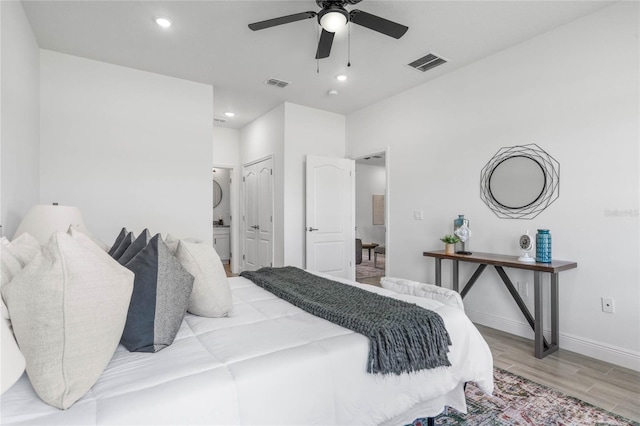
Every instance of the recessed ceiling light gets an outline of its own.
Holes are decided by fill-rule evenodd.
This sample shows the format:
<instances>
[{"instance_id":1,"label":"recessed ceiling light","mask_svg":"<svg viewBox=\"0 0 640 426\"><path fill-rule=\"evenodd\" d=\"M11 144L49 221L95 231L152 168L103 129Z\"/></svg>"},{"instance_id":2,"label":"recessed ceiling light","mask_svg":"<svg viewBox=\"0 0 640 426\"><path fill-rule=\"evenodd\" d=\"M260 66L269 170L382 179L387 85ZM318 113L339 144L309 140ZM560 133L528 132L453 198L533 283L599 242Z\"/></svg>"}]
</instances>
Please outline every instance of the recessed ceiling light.
<instances>
[{"instance_id":1,"label":"recessed ceiling light","mask_svg":"<svg viewBox=\"0 0 640 426\"><path fill-rule=\"evenodd\" d=\"M169 18L163 17L156 17L155 20L156 24L163 28L167 28L171 27L172 23L172 22Z\"/></svg>"},{"instance_id":2,"label":"recessed ceiling light","mask_svg":"<svg viewBox=\"0 0 640 426\"><path fill-rule=\"evenodd\" d=\"M336 79L339 81L345 81L347 80L347 76L343 74L336 76Z\"/></svg>"},{"instance_id":3,"label":"recessed ceiling light","mask_svg":"<svg viewBox=\"0 0 640 426\"><path fill-rule=\"evenodd\" d=\"M336 96L338 94L337 90L329 90L328 93L328 95L332 96Z\"/></svg>"},{"instance_id":4,"label":"recessed ceiling light","mask_svg":"<svg viewBox=\"0 0 640 426\"><path fill-rule=\"evenodd\" d=\"M224 115L228 117L230 117L230 118L235 116L235 113L233 112L227 111L229 112L225 112Z\"/></svg>"}]
</instances>

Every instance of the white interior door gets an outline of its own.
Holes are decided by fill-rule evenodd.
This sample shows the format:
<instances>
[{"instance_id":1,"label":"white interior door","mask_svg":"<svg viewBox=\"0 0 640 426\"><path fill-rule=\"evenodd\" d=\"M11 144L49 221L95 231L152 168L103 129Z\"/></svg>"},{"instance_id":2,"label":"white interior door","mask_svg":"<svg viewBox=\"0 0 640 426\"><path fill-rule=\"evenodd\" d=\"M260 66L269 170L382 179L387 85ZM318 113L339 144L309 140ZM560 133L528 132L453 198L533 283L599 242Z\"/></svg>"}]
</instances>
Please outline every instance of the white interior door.
<instances>
[{"instance_id":1,"label":"white interior door","mask_svg":"<svg viewBox=\"0 0 640 426\"><path fill-rule=\"evenodd\" d=\"M273 195L272 158L257 164L257 168L256 172L257 178L257 199L258 209L257 213L258 235L258 267L273 266L272 252L273 230Z\"/></svg>"},{"instance_id":2,"label":"white interior door","mask_svg":"<svg viewBox=\"0 0 640 426\"><path fill-rule=\"evenodd\" d=\"M269 158L258 163L248 165L243 168L243 219L242 223L243 229L243 270L255 270L265 266L272 266L273 236L273 160Z\"/></svg>"},{"instance_id":3,"label":"white interior door","mask_svg":"<svg viewBox=\"0 0 640 426\"><path fill-rule=\"evenodd\" d=\"M243 257L244 270L252 271L258 269L258 252L257 211L258 207L257 202L257 176L253 167L250 166L243 169L243 178L242 182L243 190L243 203L244 211L242 224L243 228L243 238L244 242L243 247L244 250Z\"/></svg>"},{"instance_id":4,"label":"white interior door","mask_svg":"<svg viewBox=\"0 0 640 426\"><path fill-rule=\"evenodd\" d=\"M335 276L351 279L355 279L355 164L354 160L311 156L307 156L306 171L306 265L307 269L326 273Z\"/></svg>"}]
</instances>

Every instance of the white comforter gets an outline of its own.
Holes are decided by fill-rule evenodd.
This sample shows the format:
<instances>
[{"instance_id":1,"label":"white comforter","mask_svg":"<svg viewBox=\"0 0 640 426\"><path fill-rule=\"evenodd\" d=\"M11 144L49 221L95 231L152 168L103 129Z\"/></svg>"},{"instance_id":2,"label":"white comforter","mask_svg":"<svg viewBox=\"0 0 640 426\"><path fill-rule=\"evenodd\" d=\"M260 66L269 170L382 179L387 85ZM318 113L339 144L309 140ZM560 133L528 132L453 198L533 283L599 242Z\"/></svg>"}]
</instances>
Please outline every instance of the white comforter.
<instances>
[{"instance_id":1,"label":"white comforter","mask_svg":"<svg viewBox=\"0 0 640 426\"><path fill-rule=\"evenodd\" d=\"M38 398L25 375L1 397L1 424L86 425L178 424L365 425L383 424L398 425L409 423L418 417L436 415L446 406L467 412L462 385L467 381L475 381L486 393L493 391L492 358L486 342L462 311L430 299L398 294L368 285L359 285L365 289L415 303L438 312L443 318L453 343L449 357L452 366L397 376L380 376L366 373L368 343L365 337L309 314L278 298L243 278L230 278L234 302L233 316L226 318L204 318L187 314L173 345L155 354L129 352L120 346L104 373L88 394L68 410L62 411L47 405Z\"/></svg>"}]
</instances>

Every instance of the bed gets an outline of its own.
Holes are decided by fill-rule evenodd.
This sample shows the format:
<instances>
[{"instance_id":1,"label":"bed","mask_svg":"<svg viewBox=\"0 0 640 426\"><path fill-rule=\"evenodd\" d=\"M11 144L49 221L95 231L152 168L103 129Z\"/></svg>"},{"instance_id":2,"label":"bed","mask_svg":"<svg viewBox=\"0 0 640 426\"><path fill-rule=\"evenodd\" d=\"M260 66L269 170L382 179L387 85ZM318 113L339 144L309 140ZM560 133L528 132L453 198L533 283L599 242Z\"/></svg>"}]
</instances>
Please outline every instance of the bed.
<instances>
[{"instance_id":1,"label":"bed","mask_svg":"<svg viewBox=\"0 0 640 426\"><path fill-rule=\"evenodd\" d=\"M67 410L60 410L42 402L35 393L26 375L1 396L1 424L82 425L181 424L338 425L399 425L411 423L416 418L436 415L448 406L466 413L464 383L472 380L486 393L493 391L493 367L491 354L485 341L461 309L429 298L397 293L390 290L343 280L339 281L383 295L411 302L435 311L442 316L452 341L449 357L452 366L399 375L375 375L366 373L368 346L366 337L309 314L275 296L242 277L229 278L233 299L233 315L227 318L207 318L187 314L173 344L157 353L128 352L121 344L103 374L87 394Z\"/></svg>"}]
</instances>

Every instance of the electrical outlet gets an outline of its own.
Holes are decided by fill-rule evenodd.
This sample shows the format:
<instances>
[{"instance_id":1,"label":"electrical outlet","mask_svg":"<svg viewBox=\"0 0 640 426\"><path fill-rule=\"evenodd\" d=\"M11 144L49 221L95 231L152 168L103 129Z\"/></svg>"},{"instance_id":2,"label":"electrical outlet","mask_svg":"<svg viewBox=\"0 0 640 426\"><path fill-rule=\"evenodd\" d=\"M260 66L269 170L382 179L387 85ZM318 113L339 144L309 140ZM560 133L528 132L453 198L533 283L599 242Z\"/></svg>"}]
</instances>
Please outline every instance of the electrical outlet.
<instances>
[{"instance_id":1,"label":"electrical outlet","mask_svg":"<svg viewBox=\"0 0 640 426\"><path fill-rule=\"evenodd\" d=\"M613 313L615 312L614 305L614 299L612 298L603 297L601 298L602 302L602 311L608 313Z\"/></svg>"},{"instance_id":2,"label":"electrical outlet","mask_svg":"<svg viewBox=\"0 0 640 426\"><path fill-rule=\"evenodd\" d=\"M423 211L421 210L418 210L414 211L414 220L423 220Z\"/></svg>"},{"instance_id":3,"label":"electrical outlet","mask_svg":"<svg viewBox=\"0 0 640 426\"><path fill-rule=\"evenodd\" d=\"M520 294L524 296L528 296L529 295L528 288L528 282L517 282L517 289Z\"/></svg>"}]
</instances>

